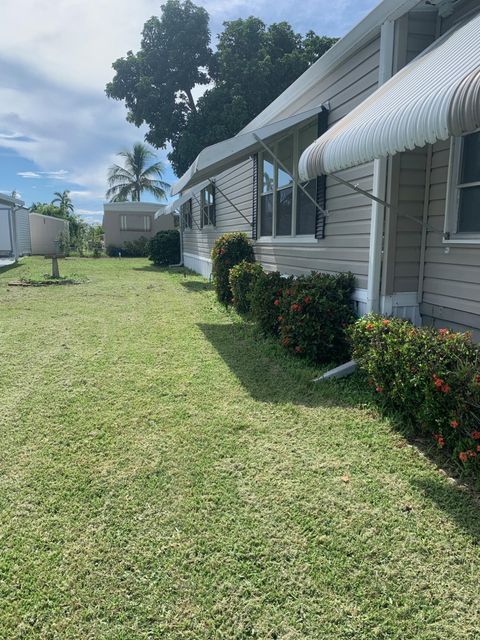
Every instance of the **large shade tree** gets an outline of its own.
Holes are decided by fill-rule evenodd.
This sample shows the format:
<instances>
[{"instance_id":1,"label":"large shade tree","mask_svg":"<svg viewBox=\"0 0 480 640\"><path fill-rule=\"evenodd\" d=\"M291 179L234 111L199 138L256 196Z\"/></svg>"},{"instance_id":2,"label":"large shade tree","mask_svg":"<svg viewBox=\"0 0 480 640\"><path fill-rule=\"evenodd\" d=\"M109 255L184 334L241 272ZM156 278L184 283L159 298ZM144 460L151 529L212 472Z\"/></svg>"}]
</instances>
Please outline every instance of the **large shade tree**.
<instances>
[{"instance_id":1,"label":"large shade tree","mask_svg":"<svg viewBox=\"0 0 480 640\"><path fill-rule=\"evenodd\" d=\"M111 202L134 201L140 201L142 192L147 192L160 200L166 198L166 192L171 186L161 179L164 172L164 164L159 161L151 163L155 158L155 154L144 144L139 142L134 145L131 151L127 150L121 151L117 155L123 159L123 166L115 164L108 169L108 183L109 187L105 195Z\"/></svg>"},{"instance_id":2,"label":"large shade tree","mask_svg":"<svg viewBox=\"0 0 480 640\"><path fill-rule=\"evenodd\" d=\"M172 149L168 156L177 175L182 175L202 148L234 135L263 109L336 42L335 38L317 35L311 31L304 36L297 34L287 22L268 25L253 16L224 23L224 31L219 35L216 51L212 53L208 13L188 0L166 0L160 17L152 17L144 26L140 50L136 54L131 51L113 63L115 74L105 91L109 97L124 101L128 111L126 118L137 126L147 125L146 141L158 148L165 148L169 143ZM208 88L198 100L194 100L194 87L209 84Z\"/></svg>"}]
</instances>

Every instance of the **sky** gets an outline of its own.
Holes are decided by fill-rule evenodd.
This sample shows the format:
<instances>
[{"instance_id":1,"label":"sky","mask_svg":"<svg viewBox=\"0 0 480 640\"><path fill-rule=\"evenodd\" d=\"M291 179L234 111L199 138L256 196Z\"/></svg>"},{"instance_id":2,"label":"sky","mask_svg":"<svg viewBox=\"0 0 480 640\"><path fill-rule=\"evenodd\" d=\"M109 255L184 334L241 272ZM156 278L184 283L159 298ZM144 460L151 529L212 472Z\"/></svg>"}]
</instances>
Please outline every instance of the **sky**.
<instances>
[{"instance_id":1,"label":"sky","mask_svg":"<svg viewBox=\"0 0 480 640\"><path fill-rule=\"evenodd\" d=\"M14 189L29 207L32 202L51 202L54 192L69 189L77 212L88 222L101 222L108 166L117 161L116 153L143 139L146 130L125 122L126 110L122 103L108 99L104 92L105 85L113 77L112 62L129 50L138 51L143 23L153 15L160 15L160 0L23 0L0 0L0 23L3 29L0 44L0 192L11 193ZM268 24L285 20L301 33L312 30L322 35L343 36L377 4L379 0L316 0L299 9L295 0L259 0L252 2L241 0L195 0L209 11L213 46L224 21L255 14ZM157 150L157 155L166 165L164 180L172 184L176 179L168 163L165 150Z\"/></svg>"}]
</instances>

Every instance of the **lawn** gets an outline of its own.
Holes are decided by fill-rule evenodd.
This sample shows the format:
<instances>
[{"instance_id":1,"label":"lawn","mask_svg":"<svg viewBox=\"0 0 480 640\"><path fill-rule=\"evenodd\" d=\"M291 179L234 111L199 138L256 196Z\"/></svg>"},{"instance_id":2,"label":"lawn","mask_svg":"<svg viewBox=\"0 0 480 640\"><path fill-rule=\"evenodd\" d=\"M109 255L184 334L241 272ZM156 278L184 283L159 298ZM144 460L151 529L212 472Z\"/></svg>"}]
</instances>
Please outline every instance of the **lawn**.
<instances>
[{"instance_id":1,"label":"lawn","mask_svg":"<svg viewBox=\"0 0 480 640\"><path fill-rule=\"evenodd\" d=\"M8 281L41 276L49 267L44 259L26 259L23 265L0 273L0 638L82 640L205 639L460 640L479 638L480 508L471 495L452 482L373 411L354 380L320 385L311 384L315 370L283 354L279 348L255 335L253 328L217 305L208 284L199 277L155 270L143 259L70 259L60 262L61 273L82 284L57 287L7 288Z\"/></svg>"}]
</instances>

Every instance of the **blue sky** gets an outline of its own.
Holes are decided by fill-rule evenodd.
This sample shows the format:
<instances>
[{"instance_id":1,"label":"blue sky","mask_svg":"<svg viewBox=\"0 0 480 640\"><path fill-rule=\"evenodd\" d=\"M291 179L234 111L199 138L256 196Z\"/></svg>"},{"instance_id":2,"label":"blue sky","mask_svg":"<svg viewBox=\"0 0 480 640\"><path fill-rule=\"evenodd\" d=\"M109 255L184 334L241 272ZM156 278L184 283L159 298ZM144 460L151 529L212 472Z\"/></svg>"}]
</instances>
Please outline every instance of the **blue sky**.
<instances>
[{"instance_id":1,"label":"blue sky","mask_svg":"<svg viewBox=\"0 0 480 640\"><path fill-rule=\"evenodd\" d=\"M0 41L0 191L9 193L15 189L29 206L33 201L51 201L54 192L69 188L77 211L89 222L101 221L107 167L115 160L116 152L143 138L144 131L126 122L124 105L105 98L104 86L112 77L111 62L131 49L138 50L142 25L152 15L159 13L161 2L150 0L25 0L1 0L0 15L2 34ZM256 15L268 23L285 20L302 33L311 29L320 34L342 36L377 4L377 0L317 0L301 7L292 0L246 2L242 0L196 0L210 12L213 43L225 20ZM176 179L167 165L164 179L171 183ZM159 150L158 157L166 162L166 151Z\"/></svg>"}]
</instances>

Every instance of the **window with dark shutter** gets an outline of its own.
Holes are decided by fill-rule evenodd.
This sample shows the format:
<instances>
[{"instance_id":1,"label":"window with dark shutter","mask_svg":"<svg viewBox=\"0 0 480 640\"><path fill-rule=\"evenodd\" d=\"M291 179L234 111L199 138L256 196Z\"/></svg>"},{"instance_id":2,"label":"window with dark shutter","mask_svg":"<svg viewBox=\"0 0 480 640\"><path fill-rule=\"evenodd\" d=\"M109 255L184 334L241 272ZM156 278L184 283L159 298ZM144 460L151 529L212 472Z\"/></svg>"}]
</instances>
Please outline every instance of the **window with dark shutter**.
<instances>
[{"instance_id":1,"label":"window with dark shutter","mask_svg":"<svg viewBox=\"0 0 480 640\"><path fill-rule=\"evenodd\" d=\"M208 226L216 226L215 195L215 189L214 184L211 183L201 191L200 195L201 209L201 227Z\"/></svg>"}]
</instances>

